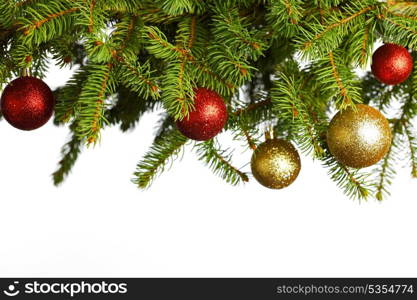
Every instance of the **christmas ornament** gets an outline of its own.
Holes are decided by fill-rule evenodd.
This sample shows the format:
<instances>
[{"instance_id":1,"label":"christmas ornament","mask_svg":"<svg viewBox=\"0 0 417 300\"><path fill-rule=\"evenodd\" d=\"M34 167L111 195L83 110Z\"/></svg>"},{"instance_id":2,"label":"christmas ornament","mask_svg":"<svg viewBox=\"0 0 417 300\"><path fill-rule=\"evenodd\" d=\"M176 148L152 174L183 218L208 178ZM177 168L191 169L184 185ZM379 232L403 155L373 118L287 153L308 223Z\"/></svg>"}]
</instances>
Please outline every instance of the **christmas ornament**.
<instances>
[{"instance_id":1,"label":"christmas ornament","mask_svg":"<svg viewBox=\"0 0 417 300\"><path fill-rule=\"evenodd\" d=\"M384 157L390 148L392 136L391 129L387 120L379 111L367 105L360 104L356 106L356 110L349 108L343 111L338 112L331 121L327 133L327 141L329 149L333 156L344 165L355 168L361 168L370 166L376 163Z\"/></svg>"},{"instance_id":2,"label":"christmas ornament","mask_svg":"<svg viewBox=\"0 0 417 300\"><path fill-rule=\"evenodd\" d=\"M1 110L4 117L12 126L22 130L31 130L39 128L49 120L53 112L55 103L53 94L49 87L41 80L33 77L26 77L26 76L14 80L7 85L1 97Z\"/></svg>"},{"instance_id":3,"label":"christmas ornament","mask_svg":"<svg viewBox=\"0 0 417 300\"><path fill-rule=\"evenodd\" d=\"M384 83L389 85L393 85L398 84L406 80L410 75L412 71L413 65L413 61L412 57L405 47L394 44L385 44L377 49L373 55L371 68L374 75L378 80Z\"/></svg>"},{"instance_id":4,"label":"christmas ornament","mask_svg":"<svg viewBox=\"0 0 417 300\"><path fill-rule=\"evenodd\" d=\"M222 130L226 123L228 117L226 107L224 102L220 95L213 91L205 88L199 88L195 90L194 110L190 112L188 116L181 120L177 121L177 127L183 135L191 139L201 141L208 140L214 137Z\"/></svg>"},{"instance_id":5,"label":"christmas ornament","mask_svg":"<svg viewBox=\"0 0 417 300\"><path fill-rule=\"evenodd\" d=\"M281 189L288 186L296 180L301 168L301 163L299 155L294 146L288 141L281 139L267 139L264 143L260 144L254 152L251 161L251 166L252 172L257 181L266 187L273 189Z\"/></svg>"}]
</instances>

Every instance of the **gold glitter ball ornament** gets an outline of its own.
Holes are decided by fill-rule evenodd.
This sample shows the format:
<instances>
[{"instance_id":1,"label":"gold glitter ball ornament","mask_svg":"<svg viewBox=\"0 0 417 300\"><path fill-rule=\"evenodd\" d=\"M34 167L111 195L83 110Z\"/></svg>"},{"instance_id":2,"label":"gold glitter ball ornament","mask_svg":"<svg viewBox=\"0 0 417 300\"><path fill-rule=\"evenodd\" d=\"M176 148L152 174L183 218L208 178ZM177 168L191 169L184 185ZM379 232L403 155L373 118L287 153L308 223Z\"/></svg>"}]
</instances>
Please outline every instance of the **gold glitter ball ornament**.
<instances>
[{"instance_id":1,"label":"gold glitter ball ornament","mask_svg":"<svg viewBox=\"0 0 417 300\"><path fill-rule=\"evenodd\" d=\"M368 167L375 164L385 156L389 150L392 139L392 133L388 122L381 112L367 105L359 104L355 107L358 109L349 108L336 114L330 122L327 134L327 141L329 149L333 156L340 162L348 167L359 168Z\"/></svg>"},{"instance_id":2,"label":"gold glitter ball ornament","mask_svg":"<svg viewBox=\"0 0 417 300\"><path fill-rule=\"evenodd\" d=\"M251 166L252 172L257 181L264 186L273 189L281 189L288 186L296 180L301 168L301 163L299 155L294 146L288 141L281 139L267 139L264 143L260 144L254 152L251 161Z\"/></svg>"}]
</instances>

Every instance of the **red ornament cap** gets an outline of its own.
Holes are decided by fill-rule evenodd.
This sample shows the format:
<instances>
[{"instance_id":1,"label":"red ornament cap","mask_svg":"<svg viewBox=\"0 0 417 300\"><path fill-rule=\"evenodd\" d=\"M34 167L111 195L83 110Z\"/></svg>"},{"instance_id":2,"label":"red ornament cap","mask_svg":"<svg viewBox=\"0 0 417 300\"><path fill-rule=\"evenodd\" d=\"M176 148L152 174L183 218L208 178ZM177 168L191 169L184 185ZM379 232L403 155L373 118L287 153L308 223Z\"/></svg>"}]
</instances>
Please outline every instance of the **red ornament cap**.
<instances>
[{"instance_id":1,"label":"red ornament cap","mask_svg":"<svg viewBox=\"0 0 417 300\"><path fill-rule=\"evenodd\" d=\"M374 75L378 80L384 83L389 85L393 85L401 83L407 79L410 75L412 71L413 67L413 59L407 49L399 45L388 43L378 48L373 55L371 68Z\"/></svg>"},{"instance_id":2,"label":"red ornament cap","mask_svg":"<svg viewBox=\"0 0 417 300\"><path fill-rule=\"evenodd\" d=\"M227 121L228 116L226 106L221 96L214 91L204 88L197 88L195 91L194 110L190 112L188 116L183 119L176 122L179 131L185 136L193 140L202 141L209 140L218 134L224 127Z\"/></svg>"},{"instance_id":3,"label":"red ornament cap","mask_svg":"<svg viewBox=\"0 0 417 300\"><path fill-rule=\"evenodd\" d=\"M32 77L22 77L14 80L7 85L1 97L1 110L4 117L12 126L22 130L34 130L44 125L52 116L55 102L53 94L50 88L42 80Z\"/></svg>"}]
</instances>

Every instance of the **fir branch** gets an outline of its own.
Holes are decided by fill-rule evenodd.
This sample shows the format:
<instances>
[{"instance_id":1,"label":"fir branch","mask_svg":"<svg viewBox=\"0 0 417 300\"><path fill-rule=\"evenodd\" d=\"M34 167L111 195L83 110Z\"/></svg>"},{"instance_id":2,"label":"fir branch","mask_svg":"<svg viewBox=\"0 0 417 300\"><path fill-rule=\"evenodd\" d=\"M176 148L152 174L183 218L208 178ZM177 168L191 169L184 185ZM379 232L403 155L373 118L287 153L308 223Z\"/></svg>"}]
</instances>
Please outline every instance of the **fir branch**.
<instances>
[{"instance_id":1,"label":"fir branch","mask_svg":"<svg viewBox=\"0 0 417 300\"><path fill-rule=\"evenodd\" d=\"M363 200L367 200L371 186L370 183L366 182L367 175L360 174L358 170L348 168L339 162L332 156L330 152L327 152L324 160L323 161L324 166L329 169L328 173L331 179L336 183L338 187L342 188L345 194L349 197L353 199Z\"/></svg>"},{"instance_id":2,"label":"fir branch","mask_svg":"<svg viewBox=\"0 0 417 300\"><path fill-rule=\"evenodd\" d=\"M141 18L146 24L171 24L179 21L184 15L185 14L179 15L172 15L168 14L160 8L155 6L155 3L151 0L149 4L148 2L145 7L142 7L142 9L134 11L135 16L137 16Z\"/></svg>"},{"instance_id":3,"label":"fir branch","mask_svg":"<svg viewBox=\"0 0 417 300\"><path fill-rule=\"evenodd\" d=\"M342 96L343 100L343 104L347 107L352 105L353 103L352 99L349 96L347 90L344 85L341 78L336 65L334 58L333 52L329 52L329 59L332 69L332 74L336 82Z\"/></svg>"},{"instance_id":4,"label":"fir branch","mask_svg":"<svg viewBox=\"0 0 417 300\"><path fill-rule=\"evenodd\" d=\"M246 23L246 19L241 17L237 8L229 5L221 3L225 6L219 5L212 8L214 12L212 34L213 32L213 37L218 44L225 45L230 49L232 55L236 57L241 57L245 59L249 58L255 60L261 56L266 47L263 41L257 36L257 32L255 30L249 31L249 27Z\"/></svg>"},{"instance_id":5,"label":"fir branch","mask_svg":"<svg viewBox=\"0 0 417 300\"><path fill-rule=\"evenodd\" d=\"M257 109L267 105L271 104L271 98L268 98L261 101L254 103L252 103L248 106L244 108L241 108L232 113L235 114L233 115L239 116L246 113Z\"/></svg>"},{"instance_id":6,"label":"fir branch","mask_svg":"<svg viewBox=\"0 0 417 300\"><path fill-rule=\"evenodd\" d=\"M358 26L346 40L343 44L345 49L346 61L354 67L361 66L359 67L366 68L368 61L372 54L374 44L377 38L376 31L377 22L373 19L369 19L362 26Z\"/></svg>"},{"instance_id":7,"label":"fir branch","mask_svg":"<svg viewBox=\"0 0 417 300\"><path fill-rule=\"evenodd\" d=\"M157 83L157 79L153 77L153 72L149 63L147 63L140 65L137 63L133 65L129 63L124 59L119 57L118 60L121 64L118 72L120 81L126 86L130 88L133 91L146 98L152 97L153 99L157 99L161 96L159 93L160 89Z\"/></svg>"},{"instance_id":8,"label":"fir branch","mask_svg":"<svg viewBox=\"0 0 417 300\"><path fill-rule=\"evenodd\" d=\"M196 67L197 71L195 74L196 75L196 79L201 85L211 89L216 90L221 94L230 95L233 91L237 89L236 84L227 79L220 76L212 71L209 66L200 62L196 61L192 59L190 61L193 66Z\"/></svg>"},{"instance_id":9,"label":"fir branch","mask_svg":"<svg viewBox=\"0 0 417 300\"><path fill-rule=\"evenodd\" d=\"M135 13L139 11L141 12L144 9L145 1L141 0L117 0L113 1L103 1L102 5L105 10L114 11L120 13Z\"/></svg>"},{"instance_id":10,"label":"fir branch","mask_svg":"<svg viewBox=\"0 0 417 300\"><path fill-rule=\"evenodd\" d=\"M335 13L329 16L324 25L319 22L311 22L308 29L300 28L301 35L297 38L297 42L304 57L309 58L319 58L338 47L346 36L351 33L354 28L359 24L364 24L364 15L369 12L375 9L375 5L365 7L359 2L357 3L352 3L344 7L344 10L349 14L347 15L340 13Z\"/></svg>"},{"instance_id":11,"label":"fir branch","mask_svg":"<svg viewBox=\"0 0 417 300\"><path fill-rule=\"evenodd\" d=\"M121 56L125 59L127 58L132 61L137 59L137 53L139 52L141 45L141 41L140 37L143 24L141 24L139 18L133 15L128 15L121 19L116 25L116 29L112 32L111 37L112 37L111 42L116 45L115 47L113 56Z\"/></svg>"},{"instance_id":12,"label":"fir branch","mask_svg":"<svg viewBox=\"0 0 417 300\"><path fill-rule=\"evenodd\" d=\"M359 61L361 66L365 66L367 63L368 53L367 49L369 48L368 45L370 44L369 41L369 37L370 33L369 26L366 26L364 30L362 46L361 53Z\"/></svg>"},{"instance_id":13,"label":"fir branch","mask_svg":"<svg viewBox=\"0 0 417 300\"><path fill-rule=\"evenodd\" d=\"M89 67L82 67L74 73L64 87L59 89L57 95L56 100L57 98L55 110L54 121L57 125L58 124L69 122L71 118L76 117L77 111L77 107L79 96L86 81L90 72Z\"/></svg>"},{"instance_id":14,"label":"fir branch","mask_svg":"<svg viewBox=\"0 0 417 300\"><path fill-rule=\"evenodd\" d=\"M307 92L303 92L302 86L302 82L298 81L292 76L288 77L283 73L280 74L280 80L275 81L275 85L271 92L271 94L274 112L279 115L281 119L288 123L290 127L289 129L294 136L294 138L302 151L307 154L313 152L314 156L320 158L323 156L324 152L322 145L322 135L325 130L324 125L327 121L322 112L321 114L304 99Z\"/></svg>"},{"instance_id":15,"label":"fir branch","mask_svg":"<svg viewBox=\"0 0 417 300\"><path fill-rule=\"evenodd\" d=\"M89 4L89 11L88 32L91 33L94 31L94 16L93 14L96 3L96 0L91 0Z\"/></svg>"},{"instance_id":16,"label":"fir branch","mask_svg":"<svg viewBox=\"0 0 417 300\"><path fill-rule=\"evenodd\" d=\"M16 16L16 7L13 0L3 0L0 4L0 10L2 14L1 18L0 19L0 28L2 29L0 32L0 36L1 38L1 33L4 29L2 28L7 28L11 27L13 23Z\"/></svg>"},{"instance_id":17,"label":"fir branch","mask_svg":"<svg viewBox=\"0 0 417 300\"><path fill-rule=\"evenodd\" d=\"M412 178L417 178L417 138L412 129L416 129L410 125L410 124L404 128L404 132L407 138L408 143L408 147L410 156L411 174Z\"/></svg>"},{"instance_id":18,"label":"fir branch","mask_svg":"<svg viewBox=\"0 0 417 300\"><path fill-rule=\"evenodd\" d=\"M167 114L166 113L162 113L155 128L156 128L155 136L154 141L156 141L164 137L167 133L176 129L176 125L173 118Z\"/></svg>"},{"instance_id":19,"label":"fir branch","mask_svg":"<svg viewBox=\"0 0 417 300\"><path fill-rule=\"evenodd\" d=\"M184 51L168 42L165 34L156 27L152 26L145 26L144 31L144 35L143 37L147 42L146 48L150 54L152 54L156 57L162 59L171 61L174 60L179 60L180 56L185 55Z\"/></svg>"},{"instance_id":20,"label":"fir branch","mask_svg":"<svg viewBox=\"0 0 417 300\"><path fill-rule=\"evenodd\" d=\"M374 6L370 6L362 9L359 11L353 14L348 17L342 19L337 22L327 26L322 32L314 36L314 37L311 41L305 42L303 51L307 48L312 46L313 42L320 38L329 31L348 22L357 17L361 15L374 8Z\"/></svg>"},{"instance_id":21,"label":"fir branch","mask_svg":"<svg viewBox=\"0 0 417 300\"><path fill-rule=\"evenodd\" d=\"M409 16L407 15L401 14L390 12L389 13L390 15L401 18L407 19L413 21L417 21L417 17L413 16Z\"/></svg>"},{"instance_id":22,"label":"fir branch","mask_svg":"<svg viewBox=\"0 0 417 300\"><path fill-rule=\"evenodd\" d=\"M248 62L242 57L234 56L233 51L228 47L213 46L209 48L208 60L212 69L223 78L229 78L229 80L239 86L243 85L247 81L251 79L256 68L248 64Z\"/></svg>"},{"instance_id":23,"label":"fir branch","mask_svg":"<svg viewBox=\"0 0 417 300\"><path fill-rule=\"evenodd\" d=\"M188 115L188 114L194 107L193 103L194 95L192 80L189 76L189 73L185 70L187 62L183 61L179 63L171 63L168 67L166 73L163 78L163 87L162 87L164 91L162 99L164 106L168 113L176 119L181 119Z\"/></svg>"},{"instance_id":24,"label":"fir branch","mask_svg":"<svg viewBox=\"0 0 417 300\"><path fill-rule=\"evenodd\" d=\"M175 160L188 139L176 130L173 130L166 133L154 142L151 148L142 160L137 166L133 181L138 187L144 189L149 187L157 175L163 172L170 161Z\"/></svg>"},{"instance_id":25,"label":"fir branch","mask_svg":"<svg viewBox=\"0 0 417 300\"><path fill-rule=\"evenodd\" d=\"M18 1L16 4L17 7L21 7L31 3L32 2L37 0L20 0L22 1Z\"/></svg>"},{"instance_id":26,"label":"fir branch","mask_svg":"<svg viewBox=\"0 0 417 300\"><path fill-rule=\"evenodd\" d=\"M401 110L401 114L399 118L394 120L392 127L393 136L389 151L375 171L378 174L375 186L376 187L375 196L379 201L383 200L384 196L389 195L388 186L391 185L393 179L396 174L395 166L399 160L399 150L405 148L404 142L400 137L405 133L407 139L409 134L407 134L410 118L414 115L416 108L413 100L413 96L410 94L403 104ZM409 136L412 140L408 139L411 151L411 155L412 169L414 169L414 149L412 148L414 144L413 137Z\"/></svg>"},{"instance_id":27,"label":"fir branch","mask_svg":"<svg viewBox=\"0 0 417 300\"><path fill-rule=\"evenodd\" d=\"M243 126L241 126L241 131L245 138L247 142L249 148L256 151L257 147L256 143L257 144L252 137L248 130Z\"/></svg>"},{"instance_id":28,"label":"fir branch","mask_svg":"<svg viewBox=\"0 0 417 300\"><path fill-rule=\"evenodd\" d=\"M227 182L233 185L236 185L241 182L249 182L249 177L231 164L231 154L226 150L219 150L212 139L210 141L198 143L196 146L197 148L197 154L199 155L199 159L205 162L212 170L216 174L223 178Z\"/></svg>"},{"instance_id":29,"label":"fir branch","mask_svg":"<svg viewBox=\"0 0 417 300\"><path fill-rule=\"evenodd\" d=\"M245 135L242 131L242 125L251 137L255 144L258 142L254 137L257 134L256 129L258 125L271 120L275 118L275 114L272 110L272 102L270 97L268 93L259 92L259 93L255 95L249 104L247 101L242 101L239 103L238 99L233 99L232 103L234 104L235 108L233 112L229 114L228 124L228 128L232 129L236 133L237 137L242 136L241 133L243 133L243 137L246 141L247 139Z\"/></svg>"},{"instance_id":30,"label":"fir branch","mask_svg":"<svg viewBox=\"0 0 417 300\"><path fill-rule=\"evenodd\" d=\"M407 1L398 1L388 0L387 3L387 11L390 13L400 13L405 14L412 15L417 13L417 2Z\"/></svg>"},{"instance_id":31,"label":"fir branch","mask_svg":"<svg viewBox=\"0 0 417 300\"><path fill-rule=\"evenodd\" d=\"M282 36L287 37L292 37L296 35L299 31L300 22L304 14L303 3L298 0L284 0L282 1L271 1L271 3L266 18L271 25L274 30L273 33L277 37Z\"/></svg>"},{"instance_id":32,"label":"fir branch","mask_svg":"<svg viewBox=\"0 0 417 300\"><path fill-rule=\"evenodd\" d=\"M386 195L389 195L388 186L391 185L392 181L396 174L396 171L393 166L397 164L397 160L396 158L398 154L398 149L400 141L398 138L398 133L394 130L392 142L388 152L381 162L379 164L375 171L378 172L375 187L375 198L380 201L382 201ZM395 127L398 126L398 123L393 126Z\"/></svg>"},{"instance_id":33,"label":"fir branch","mask_svg":"<svg viewBox=\"0 0 417 300\"><path fill-rule=\"evenodd\" d=\"M414 20L400 16L400 17L394 15L388 16L390 15L379 14L378 17L382 22L384 30L383 32L385 40L395 43L403 45L410 48L415 48L417 45L417 20Z\"/></svg>"},{"instance_id":34,"label":"fir branch","mask_svg":"<svg viewBox=\"0 0 417 300\"><path fill-rule=\"evenodd\" d=\"M44 42L51 40L57 36L59 36L70 29L73 25L73 14L79 10L79 8L71 6L71 2L64 0L59 2L53 2L49 4L40 3L36 3L32 6L27 6L25 9L25 16L18 19L20 26L19 30L23 32L24 37L23 41L27 44L31 44L38 45ZM43 13L39 13L40 10Z\"/></svg>"},{"instance_id":35,"label":"fir branch","mask_svg":"<svg viewBox=\"0 0 417 300\"><path fill-rule=\"evenodd\" d=\"M76 128L75 123L70 126L72 134L69 140L62 148L61 153L62 157L58 164L59 166L57 170L52 174L54 185L57 186L63 183L64 179L68 176L76 162L81 151L83 146L81 142L73 131Z\"/></svg>"},{"instance_id":36,"label":"fir branch","mask_svg":"<svg viewBox=\"0 0 417 300\"><path fill-rule=\"evenodd\" d=\"M338 108L340 109L344 109L348 107L354 107L355 104L362 102L361 95L361 89L359 85L359 81L357 77L349 67L342 59L342 55L339 51L329 52L327 58L318 60L313 63L313 72L317 75L317 79L322 85L323 91L330 91L335 97L334 99Z\"/></svg>"},{"instance_id":37,"label":"fir branch","mask_svg":"<svg viewBox=\"0 0 417 300\"><path fill-rule=\"evenodd\" d=\"M327 119L325 113L312 104L317 101L308 99L312 96L312 91L304 89L309 80L308 78L302 78L295 79L294 75L289 77L281 72L280 79L275 82L275 86L271 93L275 112L280 115L281 124L283 123L290 127L291 136L297 143L300 149L305 153L309 153L313 151L314 155L320 159L324 167L328 168L330 177L343 191L348 197L356 199L367 199L371 185L365 181L367 177L356 170L351 170L340 163L332 156L327 147L325 135L327 124Z\"/></svg>"},{"instance_id":38,"label":"fir branch","mask_svg":"<svg viewBox=\"0 0 417 300\"><path fill-rule=\"evenodd\" d=\"M82 90L78 101L79 105L79 112L77 115L77 123L76 133L80 140L86 139L88 144L95 144L98 140L101 127L103 122L107 122L104 117L105 100L107 94L111 94L114 89L113 84L110 80L110 72L112 68L111 63L106 65L94 65L90 66L91 73L90 73Z\"/></svg>"},{"instance_id":39,"label":"fir branch","mask_svg":"<svg viewBox=\"0 0 417 300\"><path fill-rule=\"evenodd\" d=\"M126 88L120 85L117 92L117 100L115 104L106 112L106 118L110 124L114 125L116 124L120 124L120 129L125 132L134 128L142 116L147 112L153 112L155 109L160 107L159 102L154 101L148 98L143 97L134 92L130 88Z\"/></svg>"},{"instance_id":40,"label":"fir branch","mask_svg":"<svg viewBox=\"0 0 417 300\"><path fill-rule=\"evenodd\" d=\"M204 1L196 0L158 0L157 2L160 6L167 14L176 16L178 15L182 15L188 13L192 14L196 13L200 13L204 11L204 7L205 7Z\"/></svg>"}]
</instances>

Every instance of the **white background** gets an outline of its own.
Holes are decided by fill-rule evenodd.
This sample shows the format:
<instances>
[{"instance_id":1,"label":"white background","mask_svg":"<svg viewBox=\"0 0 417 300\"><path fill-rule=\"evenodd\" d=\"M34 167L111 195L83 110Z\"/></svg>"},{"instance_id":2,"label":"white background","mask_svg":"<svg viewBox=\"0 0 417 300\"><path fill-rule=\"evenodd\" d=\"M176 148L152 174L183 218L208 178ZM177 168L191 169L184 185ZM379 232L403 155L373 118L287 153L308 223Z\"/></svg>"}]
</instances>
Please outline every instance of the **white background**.
<instances>
[{"instance_id":1,"label":"white background","mask_svg":"<svg viewBox=\"0 0 417 300\"><path fill-rule=\"evenodd\" d=\"M100 146L84 151L68 180L59 188L53 187L50 175L55 169L61 147L67 139L67 128L55 128L51 123L36 131L26 132L15 130L4 121L0 122L0 276L284 276L417 276L417 217L416 182L409 179L408 169L402 169L392 189L392 197L381 203L373 200L360 204L345 197L329 178L320 164L304 156L302 171L296 182L287 189L277 191L265 189L254 181L244 186L233 187L226 184L201 163L192 152L186 151L183 160L176 162L171 170L159 177L150 190L140 191L130 181L136 165L151 143L156 116L147 115L136 130L128 134L122 134L116 128L105 130ZM45 81L52 87L64 84L70 72L53 68ZM237 149L235 158L239 165L250 159L250 153Z\"/></svg>"}]
</instances>

